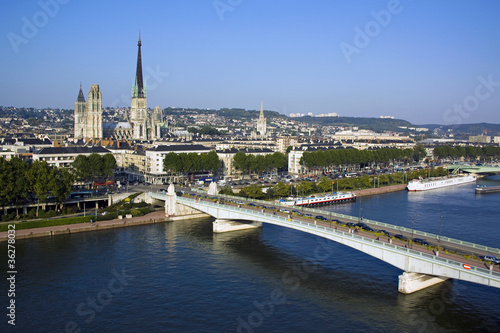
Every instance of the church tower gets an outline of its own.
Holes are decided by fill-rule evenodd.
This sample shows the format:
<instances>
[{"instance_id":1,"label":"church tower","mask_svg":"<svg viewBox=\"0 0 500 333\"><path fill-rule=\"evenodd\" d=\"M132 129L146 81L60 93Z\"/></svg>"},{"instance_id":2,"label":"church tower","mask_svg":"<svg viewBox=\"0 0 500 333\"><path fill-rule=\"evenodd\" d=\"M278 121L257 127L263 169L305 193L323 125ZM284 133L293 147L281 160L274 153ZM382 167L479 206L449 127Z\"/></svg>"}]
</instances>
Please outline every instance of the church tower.
<instances>
[{"instance_id":1,"label":"church tower","mask_svg":"<svg viewBox=\"0 0 500 333\"><path fill-rule=\"evenodd\" d=\"M160 106L156 106L153 112L153 114L151 118L151 139L161 139L161 125L163 117L163 112Z\"/></svg>"},{"instance_id":2,"label":"church tower","mask_svg":"<svg viewBox=\"0 0 500 333\"><path fill-rule=\"evenodd\" d=\"M141 41L139 33L137 64L135 82L132 91L132 98L130 116L130 120L133 130L133 140L148 140L147 127L147 118L148 120L147 108L146 89L143 83L141 52Z\"/></svg>"},{"instance_id":3,"label":"church tower","mask_svg":"<svg viewBox=\"0 0 500 333\"><path fill-rule=\"evenodd\" d=\"M86 102L83 93L81 83L80 85L80 89L77 100L75 101L74 116L74 139L82 139L86 137Z\"/></svg>"},{"instance_id":4,"label":"church tower","mask_svg":"<svg viewBox=\"0 0 500 333\"><path fill-rule=\"evenodd\" d=\"M267 136L266 135L266 120L264 116L263 107L263 103L261 100L261 108L259 117L257 121L257 132L263 137Z\"/></svg>"},{"instance_id":5,"label":"church tower","mask_svg":"<svg viewBox=\"0 0 500 333\"><path fill-rule=\"evenodd\" d=\"M102 95L98 84L92 84L89 92L88 99L88 103L86 119L86 130L85 137L92 139L103 139L102 113Z\"/></svg>"}]
</instances>

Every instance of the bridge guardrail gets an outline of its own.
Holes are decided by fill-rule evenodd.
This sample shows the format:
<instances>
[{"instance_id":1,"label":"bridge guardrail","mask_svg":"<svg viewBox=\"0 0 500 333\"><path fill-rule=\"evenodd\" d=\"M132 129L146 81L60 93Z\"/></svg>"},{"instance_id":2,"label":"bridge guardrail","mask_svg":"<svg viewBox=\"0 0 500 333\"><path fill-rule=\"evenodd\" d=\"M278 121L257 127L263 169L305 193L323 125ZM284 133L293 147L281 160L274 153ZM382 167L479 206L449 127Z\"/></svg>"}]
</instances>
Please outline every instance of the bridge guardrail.
<instances>
[{"instance_id":1,"label":"bridge guardrail","mask_svg":"<svg viewBox=\"0 0 500 333\"><path fill-rule=\"evenodd\" d=\"M494 254L500 255L500 249L465 241L460 240L444 236L441 236L427 232L390 224L369 219L363 218L363 222L383 227L391 228L409 233L413 233L414 235L421 236L438 241L442 240L450 243L468 247L479 250L485 251ZM332 212L311 208L304 207L296 208L312 213L334 216L334 217L348 219L356 222L360 221L358 217ZM219 193L218 197L221 197L239 200L244 200L259 203L266 205L272 204L276 206L291 208L290 206L282 205L278 202L273 202L255 199L238 197L239 196L225 195L220 195ZM207 195L207 193L198 189L192 189L192 191Z\"/></svg>"},{"instance_id":2,"label":"bridge guardrail","mask_svg":"<svg viewBox=\"0 0 500 333\"><path fill-rule=\"evenodd\" d=\"M405 252L414 256L425 258L460 268L463 268L464 263L453 260L440 257L408 248L402 247L398 245L392 244L358 235L351 233L347 233L343 231L325 227L304 221L286 218L281 216L274 215L270 213L263 212L242 208L238 208L231 206L225 206L225 209L231 210L235 212L244 212L253 215L257 215L269 217L282 221L286 224L304 226L309 229L322 230L328 233L335 233L347 238L355 238L365 243L376 244L400 252ZM469 272L473 271L483 276L490 278L500 279L500 273L479 267L471 265ZM216 207L220 206L220 204L209 202L201 201L200 204ZM182 198L181 200L192 201L194 199Z\"/></svg>"},{"instance_id":3,"label":"bridge guardrail","mask_svg":"<svg viewBox=\"0 0 500 333\"><path fill-rule=\"evenodd\" d=\"M447 242L454 244L471 247L471 248L489 252L492 254L500 255L500 249L493 247L460 240L444 236L440 236L429 232L412 229L387 223L363 218L363 222L364 222L382 227L390 228L414 234L414 235L421 236L439 241L441 240ZM325 214L358 222L359 218L354 216L325 211L318 209L303 207L298 208L311 213ZM232 195L219 194L216 196L226 198L256 202L266 205L271 204L271 202L263 200L244 198ZM273 205L290 208L290 206L280 205L279 202L272 202ZM206 194L206 192L196 189L192 189L196 192Z\"/></svg>"}]
</instances>

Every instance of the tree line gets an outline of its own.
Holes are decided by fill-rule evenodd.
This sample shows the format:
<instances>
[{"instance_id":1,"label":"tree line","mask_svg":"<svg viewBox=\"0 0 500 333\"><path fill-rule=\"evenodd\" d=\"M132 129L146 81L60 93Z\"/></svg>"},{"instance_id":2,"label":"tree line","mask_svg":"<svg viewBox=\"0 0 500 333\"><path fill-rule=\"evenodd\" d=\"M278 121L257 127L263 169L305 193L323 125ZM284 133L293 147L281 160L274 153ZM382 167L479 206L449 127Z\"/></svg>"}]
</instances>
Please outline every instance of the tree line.
<instances>
[{"instance_id":1,"label":"tree line","mask_svg":"<svg viewBox=\"0 0 500 333\"><path fill-rule=\"evenodd\" d=\"M374 164L385 165L389 163L402 162L418 161L426 156L426 149L421 145L416 145L413 149L383 148L376 150L359 150L354 148L348 149L342 149L320 150L313 152L305 152L301 158L300 164L310 169L320 168L324 169L341 165L357 165L361 168Z\"/></svg>"},{"instance_id":2,"label":"tree line","mask_svg":"<svg viewBox=\"0 0 500 333\"><path fill-rule=\"evenodd\" d=\"M13 205L17 206L28 203L34 197L38 198L37 202L47 202L49 197L53 197L56 203L61 204L68 197L71 192L75 176L66 168L59 168L51 167L44 161L35 161L30 164L14 156L10 161L0 158L0 205L3 207L9 205Z\"/></svg>"},{"instance_id":3,"label":"tree line","mask_svg":"<svg viewBox=\"0 0 500 333\"><path fill-rule=\"evenodd\" d=\"M164 172L182 174L185 176L190 173L196 173L204 171L215 173L220 169L220 159L215 151L211 151L207 154L189 153L182 153L178 154L173 152L166 154L163 163L163 168Z\"/></svg>"},{"instance_id":4,"label":"tree line","mask_svg":"<svg viewBox=\"0 0 500 333\"><path fill-rule=\"evenodd\" d=\"M45 161L35 161L28 163L17 157L7 160L0 158L0 205L3 207L10 205L18 206L32 202L41 203L46 203L50 199L60 205L68 198L73 189L73 185L76 179L87 181L111 177L116 166L116 162L113 154L107 154L102 156L97 154L92 154L88 156L78 155L72 165L73 169L52 167Z\"/></svg>"},{"instance_id":5,"label":"tree line","mask_svg":"<svg viewBox=\"0 0 500 333\"><path fill-rule=\"evenodd\" d=\"M494 146L486 146L482 147L468 146L464 147L460 146L454 146L445 145L447 146L435 147L434 150L434 156L439 159L452 159L452 160L464 158L466 160L473 162L479 159L485 161L491 161L500 158L500 147Z\"/></svg>"},{"instance_id":6,"label":"tree line","mask_svg":"<svg viewBox=\"0 0 500 333\"><path fill-rule=\"evenodd\" d=\"M246 174L255 173L261 174L265 172L277 171L282 170L286 168L288 163L286 155L276 152L272 154L262 155L256 155L248 154L241 152L236 153L233 159L235 169L236 169Z\"/></svg>"}]
</instances>

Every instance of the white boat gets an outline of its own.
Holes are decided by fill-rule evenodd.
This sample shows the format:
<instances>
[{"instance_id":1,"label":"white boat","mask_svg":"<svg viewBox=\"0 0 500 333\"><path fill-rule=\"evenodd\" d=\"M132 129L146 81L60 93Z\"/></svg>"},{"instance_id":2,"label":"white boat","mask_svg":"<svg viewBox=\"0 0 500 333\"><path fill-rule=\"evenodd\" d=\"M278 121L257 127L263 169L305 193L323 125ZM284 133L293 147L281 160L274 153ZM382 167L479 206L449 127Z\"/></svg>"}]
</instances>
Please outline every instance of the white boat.
<instances>
[{"instance_id":1,"label":"white boat","mask_svg":"<svg viewBox=\"0 0 500 333\"><path fill-rule=\"evenodd\" d=\"M336 192L332 195L320 196L298 197L299 198L289 197L286 200L284 199L277 200L280 204L290 206L307 206L326 205L336 203L352 201L356 201L356 194L349 192Z\"/></svg>"},{"instance_id":2,"label":"white boat","mask_svg":"<svg viewBox=\"0 0 500 333\"><path fill-rule=\"evenodd\" d=\"M418 179L412 180L408 183L407 188L408 191L422 191L463 184L473 182L475 182L477 177L474 175L456 175L454 176L436 177L425 179L420 178Z\"/></svg>"}]
</instances>

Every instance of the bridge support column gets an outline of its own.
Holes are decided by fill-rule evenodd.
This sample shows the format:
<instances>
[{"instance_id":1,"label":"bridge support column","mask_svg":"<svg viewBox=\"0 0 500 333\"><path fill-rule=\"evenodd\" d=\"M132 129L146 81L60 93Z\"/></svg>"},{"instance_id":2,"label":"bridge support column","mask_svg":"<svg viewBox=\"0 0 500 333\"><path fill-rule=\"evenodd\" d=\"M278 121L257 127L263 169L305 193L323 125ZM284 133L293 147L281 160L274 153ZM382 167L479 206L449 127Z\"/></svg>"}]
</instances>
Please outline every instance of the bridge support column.
<instances>
[{"instance_id":1,"label":"bridge support column","mask_svg":"<svg viewBox=\"0 0 500 333\"><path fill-rule=\"evenodd\" d=\"M239 230L252 229L257 228L262 226L262 223L260 222L242 223L234 221L221 219L216 219L213 223L213 232L216 233L220 233L234 231Z\"/></svg>"},{"instance_id":2,"label":"bridge support column","mask_svg":"<svg viewBox=\"0 0 500 333\"><path fill-rule=\"evenodd\" d=\"M409 294L423 289L438 283L444 282L447 278L417 273L409 272L405 272L399 276L399 282L398 291L405 294Z\"/></svg>"},{"instance_id":3,"label":"bridge support column","mask_svg":"<svg viewBox=\"0 0 500 333\"><path fill-rule=\"evenodd\" d=\"M173 184L169 184L168 190L166 194L165 207L165 213L167 217L176 214L176 198L177 198Z\"/></svg>"}]
</instances>

